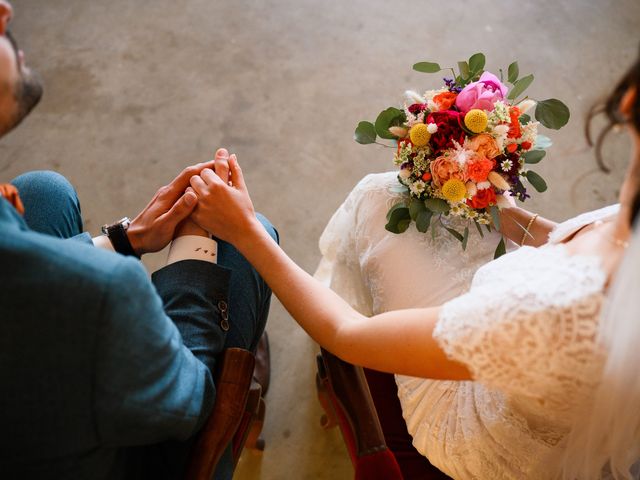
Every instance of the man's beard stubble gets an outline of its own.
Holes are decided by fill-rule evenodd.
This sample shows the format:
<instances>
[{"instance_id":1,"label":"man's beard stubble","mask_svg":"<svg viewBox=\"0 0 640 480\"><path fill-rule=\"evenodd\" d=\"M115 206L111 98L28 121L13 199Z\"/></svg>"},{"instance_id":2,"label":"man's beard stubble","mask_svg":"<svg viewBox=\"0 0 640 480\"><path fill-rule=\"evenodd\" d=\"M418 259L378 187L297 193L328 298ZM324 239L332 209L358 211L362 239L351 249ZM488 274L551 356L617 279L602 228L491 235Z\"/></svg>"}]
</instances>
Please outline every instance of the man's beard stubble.
<instances>
[{"instance_id":1,"label":"man's beard stubble","mask_svg":"<svg viewBox=\"0 0 640 480\"><path fill-rule=\"evenodd\" d=\"M18 66L20 77L14 86L13 93L17 108L15 113L9 125L0 126L0 135L6 133L17 126L31 111L37 105L41 98L43 93L43 89L39 75L30 69L25 69ZM8 30L5 34L13 48L16 58L19 58L19 50L15 40Z\"/></svg>"}]
</instances>

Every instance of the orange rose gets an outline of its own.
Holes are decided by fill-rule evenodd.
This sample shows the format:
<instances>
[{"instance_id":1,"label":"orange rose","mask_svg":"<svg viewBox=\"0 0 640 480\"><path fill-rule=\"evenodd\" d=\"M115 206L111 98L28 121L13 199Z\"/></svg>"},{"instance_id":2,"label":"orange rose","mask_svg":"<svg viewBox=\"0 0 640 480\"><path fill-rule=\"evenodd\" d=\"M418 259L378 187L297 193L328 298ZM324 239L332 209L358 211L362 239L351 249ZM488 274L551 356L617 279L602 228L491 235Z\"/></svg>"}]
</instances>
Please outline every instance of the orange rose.
<instances>
[{"instance_id":1,"label":"orange rose","mask_svg":"<svg viewBox=\"0 0 640 480\"><path fill-rule=\"evenodd\" d=\"M475 182L482 182L486 181L488 175L494 167L494 162L486 158L482 157L477 157L471 161L467 165L467 174L469 178Z\"/></svg>"},{"instance_id":2,"label":"orange rose","mask_svg":"<svg viewBox=\"0 0 640 480\"><path fill-rule=\"evenodd\" d=\"M443 184L450 179L455 178L465 182L468 180L466 173L461 168L457 161L451 157L442 155L438 157L430 163L430 168L434 184L441 188Z\"/></svg>"},{"instance_id":3,"label":"orange rose","mask_svg":"<svg viewBox=\"0 0 640 480\"><path fill-rule=\"evenodd\" d=\"M490 134L482 133L471 138L468 143L468 148L478 154L478 156L488 159L492 159L499 155L500 151L494 138Z\"/></svg>"},{"instance_id":4,"label":"orange rose","mask_svg":"<svg viewBox=\"0 0 640 480\"><path fill-rule=\"evenodd\" d=\"M495 192L492 187L487 189L480 190L470 199L466 203L471 207L475 209L481 209L486 208L491 205L495 205L497 201Z\"/></svg>"},{"instance_id":5,"label":"orange rose","mask_svg":"<svg viewBox=\"0 0 640 480\"><path fill-rule=\"evenodd\" d=\"M434 96L433 99L434 103L438 106L439 111L443 111L448 110L452 107L456 100L458 94L451 92L444 92Z\"/></svg>"}]
</instances>

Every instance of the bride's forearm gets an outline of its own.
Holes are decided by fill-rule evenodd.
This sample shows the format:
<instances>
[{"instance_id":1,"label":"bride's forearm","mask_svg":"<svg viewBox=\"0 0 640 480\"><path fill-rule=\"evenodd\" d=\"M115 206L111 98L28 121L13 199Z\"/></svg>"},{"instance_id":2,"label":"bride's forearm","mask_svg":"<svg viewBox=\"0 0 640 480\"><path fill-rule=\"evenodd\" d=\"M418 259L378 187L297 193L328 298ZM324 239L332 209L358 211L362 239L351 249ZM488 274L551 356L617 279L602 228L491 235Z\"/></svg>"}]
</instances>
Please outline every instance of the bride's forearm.
<instances>
[{"instance_id":1,"label":"bride's forearm","mask_svg":"<svg viewBox=\"0 0 640 480\"><path fill-rule=\"evenodd\" d=\"M255 222L236 245L238 249L260 274L290 314L314 340L329 350L340 356L345 347L341 343L340 329L351 323L365 318L334 292L321 284L291 260L273 240L259 222Z\"/></svg>"},{"instance_id":2,"label":"bride's forearm","mask_svg":"<svg viewBox=\"0 0 640 480\"><path fill-rule=\"evenodd\" d=\"M508 238L519 245L526 245L538 247L546 243L549 233L555 228L556 223L543 217L538 216L533 220L534 214L533 213L519 207L501 209L501 232Z\"/></svg>"}]
</instances>

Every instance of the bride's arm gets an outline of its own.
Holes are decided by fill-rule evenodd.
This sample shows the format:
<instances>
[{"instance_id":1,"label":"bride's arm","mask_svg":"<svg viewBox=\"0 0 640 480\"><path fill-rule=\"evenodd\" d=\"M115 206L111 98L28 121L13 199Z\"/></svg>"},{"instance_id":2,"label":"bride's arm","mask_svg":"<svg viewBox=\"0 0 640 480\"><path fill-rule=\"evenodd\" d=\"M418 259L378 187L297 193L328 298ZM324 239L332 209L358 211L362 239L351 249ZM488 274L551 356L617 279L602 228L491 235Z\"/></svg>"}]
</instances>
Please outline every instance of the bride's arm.
<instances>
[{"instance_id":1,"label":"bride's arm","mask_svg":"<svg viewBox=\"0 0 640 480\"><path fill-rule=\"evenodd\" d=\"M348 362L383 371L430 378L470 380L469 370L462 364L449 360L432 335L439 315L439 308L394 311L368 318L357 312L334 292L322 285L294 263L271 238L257 220L237 162L233 156L230 163L234 187L227 186L210 170L204 170L200 176L193 177L191 184L199 197L198 207L193 215L194 220L204 228L223 240L230 242L251 262L295 320L321 345Z\"/></svg>"},{"instance_id":2,"label":"bride's arm","mask_svg":"<svg viewBox=\"0 0 640 480\"><path fill-rule=\"evenodd\" d=\"M507 208L503 208L500 215L501 231L503 235L519 245L527 245L537 247L546 243L550 232L555 228L556 223L543 217L538 216L533 220L534 214L520 207L514 206ZM524 233L529 225L528 234Z\"/></svg>"}]
</instances>

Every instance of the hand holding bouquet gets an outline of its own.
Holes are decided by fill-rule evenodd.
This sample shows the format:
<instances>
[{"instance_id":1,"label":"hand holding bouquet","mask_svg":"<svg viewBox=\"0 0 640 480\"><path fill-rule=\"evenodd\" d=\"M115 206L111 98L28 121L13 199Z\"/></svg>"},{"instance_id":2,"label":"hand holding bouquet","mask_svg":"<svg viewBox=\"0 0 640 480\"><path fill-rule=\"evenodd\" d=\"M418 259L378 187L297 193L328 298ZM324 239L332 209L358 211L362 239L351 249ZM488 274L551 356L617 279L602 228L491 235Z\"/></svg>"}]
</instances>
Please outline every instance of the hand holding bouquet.
<instances>
[{"instance_id":1,"label":"hand holding bouquet","mask_svg":"<svg viewBox=\"0 0 640 480\"><path fill-rule=\"evenodd\" d=\"M467 61L458 63L459 74L452 69L453 78L445 78L442 88L427 91L421 95L412 91L406 92L407 101L402 109L391 107L381 112L374 123L361 121L355 131L355 140L362 144L380 143L377 138L393 140L396 147L394 162L400 169L398 179L409 195L406 200L393 206L387 214L387 230L396 233L405 232L413 220L419 232L427 232L433 225L433 216L452 215L473 222L482 236L482 225L490 231L492 225L499 229L499 209L510 205L509 195L523 201L529 197L523 179L527 180L539 193L546 190L546 183L538 174L524 167L528 164L537 164L545 155L545 149L551 145L548 138L538 134L538 124L557 130L567 123L570 115L567 107L556 98L537 102L527 97L519 99L533 80L533 74L520 78L517 61L509 65L506 86L500 69L500 77L484 70L485 56L478 52ZM437 63L422 62L414 65L414 71L433 73L443 70ZM469 231L468 224L462 233L448 227L443 227L466 247ZM496 249L496 257L505 252L504 238ZM535 121L527 114L535 106Z\"/></svg>"}]
</instances>

